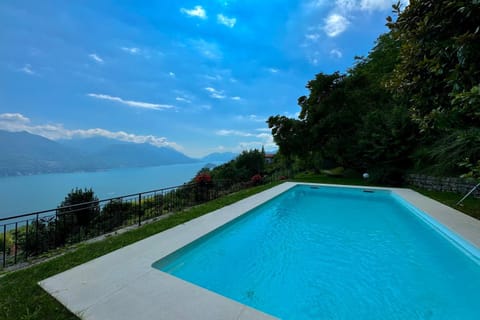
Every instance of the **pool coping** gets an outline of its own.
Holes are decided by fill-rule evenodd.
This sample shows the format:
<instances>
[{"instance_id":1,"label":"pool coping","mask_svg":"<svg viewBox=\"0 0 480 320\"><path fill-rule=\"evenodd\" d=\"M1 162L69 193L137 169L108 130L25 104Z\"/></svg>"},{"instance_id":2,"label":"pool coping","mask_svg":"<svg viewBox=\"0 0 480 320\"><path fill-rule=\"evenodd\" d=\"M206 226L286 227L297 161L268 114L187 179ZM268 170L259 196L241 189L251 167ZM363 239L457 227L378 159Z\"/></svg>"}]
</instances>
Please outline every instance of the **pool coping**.
<instances>
[{"instance_id":1,"label":"pool coping","mask_svg":"<svg viewBox=\"0 0 480 320\"><path fill-rule=\"evenodd\" d=\"M139 320L146 319L236 319L240 320L249 319L258 320L277 319L272 316L215 293L182 280L153 268L153 263L170 254L276 196L297 185L309 185L350 188L364 188L372 190L390 190L473 245L476 249L480 249L480 221L409 189L305 183L286 182L279 185L197 218L112 252L39 282L40 286L54 297L71 311L82 319L108 319L125 320L134 318Z\"/></svg>"}]
</instances>

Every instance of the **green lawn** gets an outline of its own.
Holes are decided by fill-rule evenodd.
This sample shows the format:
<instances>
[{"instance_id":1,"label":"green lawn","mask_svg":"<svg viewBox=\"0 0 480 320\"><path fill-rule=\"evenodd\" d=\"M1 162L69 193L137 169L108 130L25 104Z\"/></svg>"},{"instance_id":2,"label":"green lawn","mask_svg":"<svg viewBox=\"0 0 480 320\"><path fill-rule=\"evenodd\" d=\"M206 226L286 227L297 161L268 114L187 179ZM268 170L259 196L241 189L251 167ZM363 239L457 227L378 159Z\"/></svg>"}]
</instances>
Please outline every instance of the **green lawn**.
<instances>
[{"instance_id":1,"label":"green lawn","mask_svg":"<svg viewBox=\"0 0 480 320\"><path fill-rule=\"evenodd\" d=\"M59 257L19 271L5 273L0 278L0 319L78 319L38 286L37 282L56 274L120 248L197 217L272 187L279 183L275 183L244 190L215 200L142 227L95 243L78 245L75 250L70 251ZM365 181L361 179L334 177L327 177L319 175L299 175L293 181L339 184L366 185ZM462 196L456 194L428 191L419 189L414 189L447 205L455 204ZM460 209L476 218L480 218L480 199L468 198Z\"/></svg>"}]
</instances>

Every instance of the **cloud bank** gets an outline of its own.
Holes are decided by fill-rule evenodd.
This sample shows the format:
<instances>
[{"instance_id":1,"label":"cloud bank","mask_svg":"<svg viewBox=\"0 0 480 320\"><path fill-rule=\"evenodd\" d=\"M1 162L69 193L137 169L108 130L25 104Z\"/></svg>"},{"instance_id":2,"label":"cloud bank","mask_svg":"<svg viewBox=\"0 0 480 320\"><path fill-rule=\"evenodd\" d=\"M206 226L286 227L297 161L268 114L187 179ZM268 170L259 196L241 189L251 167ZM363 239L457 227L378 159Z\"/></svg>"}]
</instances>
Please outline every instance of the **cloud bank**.
<instances>
[{"instance_id":1,"label":"cloud bank","mask_svg":"<svg viewBox=\"0 0 480 320\"><path fill-rule=\"evenodd\" d=\"M30 119L19 113L4 113L0 115L0 130L3 130L11 132L18 132L25 131L34 134L39 135L52 140L57 140L79 138L85 138L102 137L125 142L137 143L139 144L146 143L158 147L170 147L179 151L185 149L177 143L169 141L167 138L150 135L139 135L122 131L111 131L102 128L80 129L70 129L64 128L62 124L50 124L36 125L32 124Z\"/></svg>"}]
</instances>

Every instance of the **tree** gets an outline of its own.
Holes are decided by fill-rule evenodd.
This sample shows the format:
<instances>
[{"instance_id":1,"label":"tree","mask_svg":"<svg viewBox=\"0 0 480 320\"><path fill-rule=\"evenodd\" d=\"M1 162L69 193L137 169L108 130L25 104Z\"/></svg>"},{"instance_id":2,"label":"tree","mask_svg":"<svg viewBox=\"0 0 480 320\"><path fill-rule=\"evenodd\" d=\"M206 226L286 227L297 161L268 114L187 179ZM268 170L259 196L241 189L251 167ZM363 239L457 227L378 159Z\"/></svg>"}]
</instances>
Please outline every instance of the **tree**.
<instances>
[{"instance_id":1,"label":"tree","mask_svg":"<svg viewBox=\"0 0 480 320\"><path fill-rule=\"evenodd\" d=\"M247 151L243 151L235 160L235 166L237 170L237 173L241 179L241 181L246 181L250 180L252 176L263 173L265 168L265 154L260 151L256 149Z\"/></svg>"},{"instance_id":2,"label":"tree","mask_svg":"<svg viewBox=\"0 0 480 320\"><path fill-rule=\"evenodd\" d=\"M296 162L315 170L321 167L342 166L358 170L374 170L379 181L394 183L411 163L409 156L416 144L414 137L416 133L415 127L409 119L407 109L392 96L385 86L399 60L400 42L389 33L379 37L375 46L367 57L357 57L356 63L345 75L338 72L331 74L320 73L306 85L310 95L300 97L297 102L301 108L299 120L278 116L269 118L268 122L273 134L275 142L279 145L280 153L291 157L296 156L303 160Z\"/></svg>"},{"instance_id":3,"label":"tree","mask_svg":"<svg viewBox=\"0 0 480 320\"><path fill-rule=\"evenodd\" d=\"M271 116L267 121L269 127L271 131L274 141L279 146L279 153L285 157L287 166L291 165L294 156L303 156L309 149L309 140L305 138L306 136L306 128L304 122L283 116L278 115L274 116Z\"/></svg>"},{"instance_id":4,"label":"tree","mask_svg":"<svg viewBox=\"0 0 480 320\"><path fill-rule=\"evenodd\" d=\"M478 110L480 99L480 1L434 0L412 0L408 6L402 12L399 3L393 7L399 18L394 22L388 17L388 25L394 38L401 42L400 55L400 60L396 67L390 87L395 94L407 97L412 118L419 123L421 129L426 133L431 133L431 138L435 138L436 132L466 126L477 126L480 122L480 114Z\"/></svg>"},{"instance_id":5,"label":"tree","mask_svg":"<svg viewBox=\"0 0 480 320\"><path fill-rule=\"evenodd\" d=\"M76 188L71 191L60 204L57 211L58 221L57 220L59 235L59 241L63 243L71 236L78 236L81 238L83 234L87 232L87 228L92 220L100 213L99 201L92 189L83 189Z\"/></svg>"},{"instance_id":6,"label":"tree","mask_svg":"<svg viewBox=\"0 0 480 320\"><path fill-rule=\"evenodd\" d=\"M429 165L437 174L444 175L456 172L462 167L474 166L480 159L478 140L474 136L479 133L480 117L480 1L432 0L413 0L402 12L399 4L395 5L394 10L399 15L395 23L390 17L388 25L394 38L401 43L399 62L395 68L390 85L391 92L401 98L409 109L411 117L421 128L423 145L427 146L426 156L430 161ZM468 155L468 164L463 163ZM465 150L468 154L459 152Z\"/></svg>"}]
</instances>

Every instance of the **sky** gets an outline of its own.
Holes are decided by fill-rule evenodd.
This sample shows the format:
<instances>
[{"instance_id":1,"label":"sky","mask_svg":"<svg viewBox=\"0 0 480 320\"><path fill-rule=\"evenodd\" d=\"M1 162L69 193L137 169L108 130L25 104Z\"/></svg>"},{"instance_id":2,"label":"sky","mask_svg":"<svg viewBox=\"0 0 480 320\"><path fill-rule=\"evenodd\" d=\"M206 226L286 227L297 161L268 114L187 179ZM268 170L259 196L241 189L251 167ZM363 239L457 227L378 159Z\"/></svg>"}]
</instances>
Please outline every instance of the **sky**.
<instances>
[{"instance_id":1,"label":"sky","mask_svg":"<svg viewBox=\"0 0 480 320\"><path fill-rule=\"evenodd\" d=\"M266 151L276 149L266 121L272 115L298 116L297 98L309 94L304 85L318 73L346 72L354 63L354 56L366 56L380 34L387 32L385 17L392 14L391 6L397 0L242 0L150 1L124 0L45 1L1 0L0 8L0 130L32 132L54 140L105 137L117 140L171 147L193 157L199 157L215 152L238 152L264 146Z\"/></svg>"}]
</instances>

